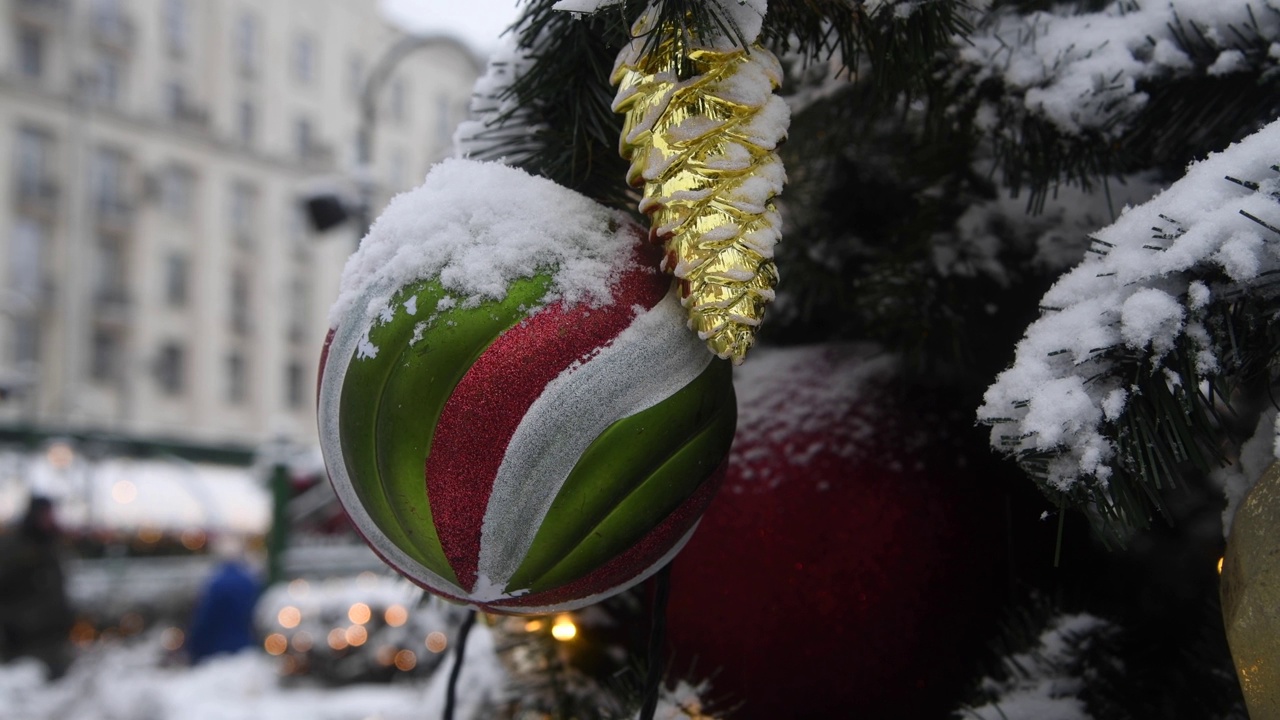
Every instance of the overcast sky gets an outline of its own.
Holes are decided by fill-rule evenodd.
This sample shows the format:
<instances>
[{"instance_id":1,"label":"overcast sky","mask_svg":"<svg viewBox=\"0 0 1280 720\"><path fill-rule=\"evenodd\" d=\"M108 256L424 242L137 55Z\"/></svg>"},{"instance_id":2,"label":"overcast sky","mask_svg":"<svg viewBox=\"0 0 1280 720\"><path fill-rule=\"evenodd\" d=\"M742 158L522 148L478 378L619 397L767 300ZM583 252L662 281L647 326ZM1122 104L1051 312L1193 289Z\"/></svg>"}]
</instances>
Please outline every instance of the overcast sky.
<instances>
[{"instance_id":1,"label":"overcast sky","mask_svg":"<svg viewBox=\"0 0 1280 720\"><path fill-rule=\"evenodd\" d=\"M382 0L383 9L388 18L410 31L425 33L448 33L457 36L483 56L493 49L501 33L516 18L518 0Z\"/></svg>"}]
</instances>

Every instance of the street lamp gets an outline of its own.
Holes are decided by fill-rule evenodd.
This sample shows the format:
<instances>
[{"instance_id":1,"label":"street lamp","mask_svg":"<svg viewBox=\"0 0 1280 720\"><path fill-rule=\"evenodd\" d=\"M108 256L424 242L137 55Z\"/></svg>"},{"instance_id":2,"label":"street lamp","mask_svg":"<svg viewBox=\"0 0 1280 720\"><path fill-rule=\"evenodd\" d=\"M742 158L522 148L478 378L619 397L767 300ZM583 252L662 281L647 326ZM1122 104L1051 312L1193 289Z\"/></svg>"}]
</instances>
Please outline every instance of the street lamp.
<instances>
[{"instance_id":1,"label":"street lamp","mask_svg":"<svg viewBox=\"0 0 1280 720\"><path fill-rule=\"evenodd\" d=\"M356 162L353 174L356 196L354 203L332 190L324 190L307 193L302 200L312 227L318 232L323 232L351 219L355 220L357 231L357 245L367 232L372 221L372 210L376 185L373 172L373 157L374 135L377 117L378 96L398 64L412 52L441 42L440 37L409 35L401 38L385 50L360 84L360 111L356 137Z\"/></svg>"}]
</instances>

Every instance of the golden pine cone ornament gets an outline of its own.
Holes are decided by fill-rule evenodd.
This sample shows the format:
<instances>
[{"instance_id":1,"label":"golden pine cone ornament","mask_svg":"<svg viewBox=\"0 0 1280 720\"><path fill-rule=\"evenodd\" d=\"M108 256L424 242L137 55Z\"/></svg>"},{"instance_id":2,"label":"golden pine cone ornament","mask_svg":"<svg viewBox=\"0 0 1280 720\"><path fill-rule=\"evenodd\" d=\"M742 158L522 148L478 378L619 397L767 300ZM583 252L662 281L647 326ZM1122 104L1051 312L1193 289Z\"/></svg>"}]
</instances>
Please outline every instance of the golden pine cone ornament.
<instances>
[{"instance_id":1,"label":"golden pine cone ornament","mask_svg":"<svg viewBox=\"0 0 1280 720\"><path fill-rule=\"evenodd\" d=\"M652 8L634 24L631 43L619 54L611 80L618 88L612 109L626 114L619 152L629 161L628 183L644 189L639 209L651 217L650 239L665 244L663 268L677 278L689 325L717 356L741 363L752 343L779 278L772 251L780 236L781 220L771 200L781 192L786 176L776 148L786 135L790 109L774 92L782 80L778 58L758 43L747 48L696 43L677 28L665 25L655 28L656 9Z\"/></svg>"},{"instance_id":2,"label":"golden pine cone ornament","mask_svg":"<svg viewBox=\"0 0 1280 720\"><path fill-rule=\"evenodd\" d=\"M1280 718L1280 460L1270 466L1245 497L1233 520L1221 570L1221 601L1225 630L1250 718Z\"/></svg>"}]
</instances>

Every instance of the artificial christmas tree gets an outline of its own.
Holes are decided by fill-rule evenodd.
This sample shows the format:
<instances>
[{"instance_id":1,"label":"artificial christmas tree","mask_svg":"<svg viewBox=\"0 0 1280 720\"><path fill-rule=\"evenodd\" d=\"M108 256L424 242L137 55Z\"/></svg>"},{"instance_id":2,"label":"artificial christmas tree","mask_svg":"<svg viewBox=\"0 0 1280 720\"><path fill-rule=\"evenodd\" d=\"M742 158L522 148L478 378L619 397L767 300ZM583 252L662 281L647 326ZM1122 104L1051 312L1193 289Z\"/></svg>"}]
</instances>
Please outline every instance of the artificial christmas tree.
<instances>
[{"instance_id":1,"label":"artificial christmas tree","mask_svg":"<svg viewBox=\"0 0 1280 720\"><path fill-rule=\"evenodd\" d=\"M963 594L987 598L984 609L1010 618L1007 633L957 643L953 674L978 690L949 701L982 717L1032 718L1049 708L1071 718L1241 718L1243 706L1217 603L1224 506L1232 510L1266 462L1240 462L1246 437L1264 437L1276 347L1277 191L1280 10L1271 0L1022 2L738 0L530 0L476 92L473 118L458 130L460 154L517 166L643 221L648 211L697 330L715 353L741 359L747 347L871 340L901 360L902 408L867 418L877 432L919 409L919 397L945 398L939 411L989 425L992 444L965 435L963 456L1003 452L1032 477L1042 499L1000 489L988 503L1001 511L981 529L1004 536L1009 561L998 579L974 572ZM775 81L791 124L744 144L729 125L769 112ZM916 493L984 498L991 476L955 473L945 490L925 482ZM757 82L723 80L722 67L755 54ZM850 639L830 660L832 676L859 666L859 643ZM730 222L697 220L724 198L744 206ZM765 232L739 259L719 267L720 252L761 229ZM757 680L726 693L746 703L775 689ZM750 202L730 192L735 172L761 186ZM787 675L789 657L760 658L757 670ZM852 468L829 483L889 482ZM817 612L801 627L822 635L833 618ZM673 230L691 217L697 232L681 240ZM712 268L712 281L695 288L694 274ZM682 622L697 626L700 611L682 609ZM734 544L720 536L707 541L731 554ZM891 697L876 711L898 718ZM904 713L914 699L901 690Z\"/></svg>"}]
</instances>

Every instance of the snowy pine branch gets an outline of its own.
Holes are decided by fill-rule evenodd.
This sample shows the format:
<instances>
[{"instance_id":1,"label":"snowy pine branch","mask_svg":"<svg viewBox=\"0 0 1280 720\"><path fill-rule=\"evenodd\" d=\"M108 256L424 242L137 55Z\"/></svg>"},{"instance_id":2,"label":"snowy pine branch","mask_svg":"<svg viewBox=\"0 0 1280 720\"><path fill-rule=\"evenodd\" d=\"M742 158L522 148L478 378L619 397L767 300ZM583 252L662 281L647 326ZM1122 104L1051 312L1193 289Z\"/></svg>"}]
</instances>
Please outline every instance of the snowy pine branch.
<instances>
[{"instance_id":1,"label":"snowy pine branch","mask_svg":"<svg viewBox=\"0 0 1280 720\"><path fill-rule=\"evenodd\" d=\"M511 30L515 41L495 54L484 77L478 81L473 98L471 119L460 127L455 141L459 153L465 157L506 162L620 209L634 207L625 181L626 164L616 150L623 120L610 109L614 92L608 78L617 52L628 39L627 11L644 6L635 0L584 17L554 8L556 0L531 0Z\"/></svg>"},{"instance_id":2,"label":"snowy pine branch","mask_svg":"<svg viewBox=\"0 0 1280 720\"><path fill-rule=\"evenodd\" d=\"M460 128L456 143L459 154L477 159L505 161L622 209L635 207L626 183L626 166L617 151L622 118L610 110L614 92L608 78L617 54L630 40L631 25L650 3L646 0L559 2L555 0L531 0L512 29L515 45L500 50L492 59L486 76L477 83L470 121ZM963 3L953 0L879 0L863 3L852 0L774 0L766 5L762 0L663 0L659 18L672 20L681 33L697 38L718 38L733 45L758 34L761 42L775 52L863 72L887 98L934 83L933 67L969 29ZM858 70L868 64L874 72Z\"/></svg>"},{"instance_id":3,"label":"snowy pine branch","mask_svg":"<svg viewBox=\"0 0 1280 720\"><path fill-rule=\"evenodd\" d=\"M1091 256L1060 279L1041 300L1042 317L1028 328L1013 363L988 390L978 413L979 421L992 426L991 446L1017 459L1056 503L1097 511L1103 528L1145 527L1152 510L1162 508L1161 491L1177 484L1179 473L1190 465L1204 471L1226 458L1216 454L1231 431L1226 418L1234 385L1266 385L1279 343L1272 322L1280 308L1280 138L1278 121L1226 150L1192 166L1183 179L1092 237Z\"/></svg>"},{"instance_id":4,"label":"snowy pine branch","mask_svg":"<svg viewBox=\"0 0 1280 720\"><path fill-rule=\"evenodd\" d=\"M762 33L762 42L781 57L799 56L811 61L828 62L847 71L850 76L868 77L882 95L893 97L905 91L915 92L935 81L935 69L941 59L952 54L955 42L961 42L970 30L968 4L955 0L865 0L832 0L825 2L806 0L771 0Z\"/></svg>"},{"instance_id":5,"label":"snowy pine branch","mask_svg":"<svg viewBox=\"0 0 1280 720\"><path fill-rule=\"evenodd\" d=\"M977 130L991 137L999 165L1011 185L1031 187L1042 198L1045 190L1063 180L1087 185L1107 175L1156 166L1175 169L1200 154L1224 146L1280 112L1274 88L1280 80L1280 6L1273 0L1224 0L1208 3L1191 0L1122 0L1099 12L1072 15L1070 9L1022 14L1007 7L992 14L969 37L959 40L959 62L952 74L956 84L970 88L968 105Z\"/></svg>"},{"instance_id":6,"label":"snowy pine branch","mask_svg":"<svg viewBox=\"0 0 1280 720\"><path fill-rule=\"evenodd\" d=\"M1001 678L984 678L979 692L986 704L962 710L960 717L978 720L1090 720L1084 701L1079 697L1090 677L1087 653L1097 640L1112 636L1117 632L1114 625L1088 614L1054 616L1037 638L1033 646L1004 657Z\"/></svg>"},{"instance_id":7,"label":"snowy pine branch","mask_svg":"<svg viewBox=\"0 0 1280 720\"><path fill-rule=\"evenodd\" d=\"M527 50L522 50L513 38L507 37L501 47L489 57L485 74L475 82L469 109L469 118L459 124L454 136L456 157L496 161L518 166L525 165L538 149L533 141L542 129L534 119L532 109L517 102L512 87L516 80L526 74L532 61Z\"/></svg>"}]
</instances>

